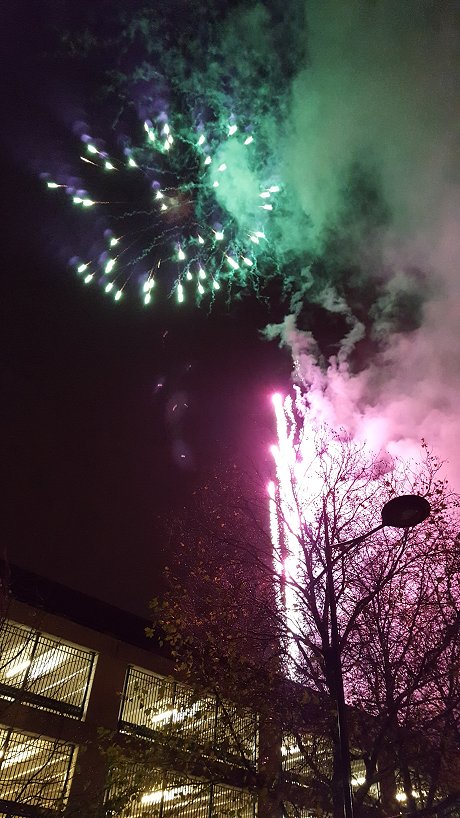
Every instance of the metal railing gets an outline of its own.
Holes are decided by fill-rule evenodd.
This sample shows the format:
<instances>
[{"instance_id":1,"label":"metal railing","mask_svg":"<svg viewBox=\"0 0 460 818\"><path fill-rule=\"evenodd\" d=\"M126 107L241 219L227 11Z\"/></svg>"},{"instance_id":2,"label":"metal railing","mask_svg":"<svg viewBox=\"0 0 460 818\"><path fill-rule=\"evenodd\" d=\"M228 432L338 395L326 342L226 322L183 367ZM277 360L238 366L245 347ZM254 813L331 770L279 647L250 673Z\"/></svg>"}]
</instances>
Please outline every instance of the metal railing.
<instances>
[{"instance_id":1,"label":"metal railing","mask_svg":"<svg viewBox=\"0 0 460 818\"><path fill-rule=\"evenodd\" d=\"M159 770L143 770L138 767L120 769L106 796L106 804L107 814L115 814L121 818L211 818L211 816L224 815L228 818L256 818L257 802L249 792L232 787L194 780L172 773L163 773Z\"/></svg>"},{"instance_id":2,"label":"metal railing","mask_svg":"<svg viewBox=\"0 0 460 818\"><path fill-rule=\"evenodd\" d=\"M281 751L282 763L282 770L286 773L290 773L299 777L311 777L313 768L315 767L323 771L325 775L330 775L332 771L332 749L330 743L324 736L303 735L302 740L302 750L298 745L297 740L291 736L287 736L283 739Z\"/></svg>"},{"instance_id":3,"label":"metal railing","mask_svg":"<svg viewBox=\"0 0 460 818\"><path fill-rule=\"evenodd\" d=\"M79 719L83 719L89 694L97 654L84 648L70 644L14 622L5 622L0 631L0 697L10 701L16 701L42 709Z\"/></svg>"},{"instance_id":4,"label":"metal railing","mask_svg":"<svg viewBox=\"0 0 460 818\"><path fill-rule=\"evenodd\" d=\"M196 746L204 755L208 751L215 751L220 757L235 763L245 760L255 763L257 756L257 718L252 712L229 703L219 701L213 696L200 697L190 688L185 685L135 667L128 667L119 718L119 731L154 739L166 740L173 737L176 741L184 738L184 747Z\"/></svg>"},{"instance_id":5,"label":"metal railing","mask_svg":"<svg viewBox=\"0 0 460 818\"><path fill-rule=\"evenodd\" d=\"M60 810L65 803L68 794L76 751L74 745L46 737L20 733L9 728L0 728L0 809L4 812L7 805L11 805L15 814L24 814L19 805L56 810Z\"/></svg>"}]
</instances>

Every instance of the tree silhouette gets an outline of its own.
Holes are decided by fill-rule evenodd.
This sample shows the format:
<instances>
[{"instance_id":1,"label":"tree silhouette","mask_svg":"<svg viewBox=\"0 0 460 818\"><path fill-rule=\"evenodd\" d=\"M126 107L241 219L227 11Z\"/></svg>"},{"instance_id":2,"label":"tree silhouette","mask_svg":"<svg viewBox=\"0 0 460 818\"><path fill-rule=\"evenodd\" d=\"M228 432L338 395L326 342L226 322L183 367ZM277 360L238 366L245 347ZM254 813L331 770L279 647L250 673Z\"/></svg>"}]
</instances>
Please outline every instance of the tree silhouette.
<instances>
[{"instance_id":1,"label":"tree silhouette","mask_svg":"<svg viewBox=\"0 0 460 818\"><path fill-rule=\"evenodd\" d=\"M343 811L334 668L331 658L331 603L336 607L339 630L339 647L348 713L355 812L359 814L393 815L401 811L429 813L459 793L459 707L458 690L460 569L458 499L440 477L440 465L424 445L421 463L405 463L369 455L365 447L310 420L308 426L291 417L295 433L289 436L290 456L279 447L276 453L278 481L271 489L271 532L266 524L267 510L262 491L237 470L218 475L195 494L194 504L172 528L179 545L168 573L169 590L163 600L153 600L153 617L163 628L180 672L193 684L251 708L259 714L261 726L261 755L258 766L246 761L246 783L261 792L273 815L290 814L301 806L341 818ZM411 493L427 498L433 510L428 520L416 528L376 530L368 539L362 536L379 525L381 507L394 496ZM326 578L325 543L330 547L334 590L333 599Z\"/></svg>"}]
</instances>

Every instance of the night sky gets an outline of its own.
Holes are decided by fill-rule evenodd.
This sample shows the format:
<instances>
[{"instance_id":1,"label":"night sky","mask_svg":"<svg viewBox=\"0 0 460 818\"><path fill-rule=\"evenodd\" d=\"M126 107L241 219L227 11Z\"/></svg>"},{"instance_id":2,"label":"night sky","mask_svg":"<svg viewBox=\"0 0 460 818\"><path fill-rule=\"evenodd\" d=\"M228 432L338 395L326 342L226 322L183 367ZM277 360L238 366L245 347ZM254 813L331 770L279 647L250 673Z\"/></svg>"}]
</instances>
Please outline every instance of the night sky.
<instances>
[{"instance_id":1,"label":"night sky","mask_svg":"<svg viewBox=\"0 0 460 818\"><path fill-rule=\"evenodd\" d=\"M71 72L54 78L40 54L47 35L45 23L36 10L32 18L16 6L2 31L9 51L7 99L3 108L5 145L2 158L8 202L3 211L2 259L5 319L3 323L5 483L4 543L9 560L120 606L145 614L148 600L158 588L159 577L168 553L168 517L179 513L195 488L214 470L221 473L233 461L249 472L266 468L267 448L274 436L269 396L273 388L289 388L290 356L258 338L270 312L251 297L230 311L222 305L209 314L186 304L182 310L165 302L146 312L136 304L108 304L101 293L84 289L69 271L60 245L71 222L60 224L57 204L47 193L36 172L50 150L72 149L64 131L52 134L67 81L69 98L79 98L83 87Z\"/></svg>"},{"instance_id":2,"label":"night sky","mask_svg":"<svg viewBox=\"0 0 460 818\"><path fill-rule=\"evenodd\" d=\"M0 16L2 66L0 156L2 167L2 326L4 514L3 544L10 561L135 612L145 613L148 600L161 585L161 573L169 553L168 520L179 514L202 482L234 464L265 479L273 466L267 449L275 434L269 394L289 390L293 369L316 419L341 427L376 450L412 457L422 436L437 450L456 489L460 484L458 401L460 392L459 295L458 12L454 3L429 0L307 0L291 0L289 15L282 0L255 2L176 0L155 3L148 36L138 33L123 53L107 43L129 28L143 2L57 0L29 3L3 4ZM68 260L87 241L85 216L47 189L41 174L48 172L70 178L79 152L79 121L104 139L117 115L122 88L135 126L148 114L147 95L203 112L213 121L232 110L255 130L257 166L282 186L281 205L273 214L271 255L262 275L278 274L257 299L253 291L227 302L219 297L211 311L161 298L147 309L128 296L116 305L97 286L84 287ZM239 227L248 223L250 174L236 164L232 200L224 205ZM87 31L88 59L69 58L77 33ZM163 78L134 79L144 54ZM110 67L119 70L113 94L101 97ZM260 333L269 324L278 324L267 342Z\"/></svg>"}]
</instances>

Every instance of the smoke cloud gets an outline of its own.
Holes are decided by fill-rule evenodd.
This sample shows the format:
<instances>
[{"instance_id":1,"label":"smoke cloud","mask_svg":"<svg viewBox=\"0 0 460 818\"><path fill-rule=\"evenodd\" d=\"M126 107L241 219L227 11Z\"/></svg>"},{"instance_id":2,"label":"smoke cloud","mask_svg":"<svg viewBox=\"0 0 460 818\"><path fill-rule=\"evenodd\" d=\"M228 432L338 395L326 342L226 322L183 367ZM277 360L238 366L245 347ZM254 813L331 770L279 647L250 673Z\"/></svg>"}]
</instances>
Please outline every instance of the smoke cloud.
<instances>
[{"instance_id":1,"label":"smoke cloud","mask_svg":"<svg viewBox=\"0 0 460 818\"><path fill-rule=\"evenodd\" d=\"M283 175L286 186L293 190L299 220L304 219L303 241L310 258L302 274L291 313L280 324L268 327L265 334L292 348L295 379L307 392L313 413L334 425L343 425L376 448L407 455L425 438L447 464L448 475L460 486L459 398L460 394L460 321L458 143L456 96L458 81L455 42L458 33L453 5L425 2L310 0L307 5L306 61L292 81L283 150ZM307 302L319 304L328 312L341 312L348 328L333 355L323 355L301 314ZM362 339L367 339L369 352L358 354ZM289 231L284 231L285 251L289 252Z\"/></svg>"},{"instance_id":2,"label":"smoke cloud","mask_svg":"<svg viewBox=\"0 0 460 818\"><path fill-rule=\"evenodd\" d=\"M265 334L292 349L294 377L307 394L313 412L334 425L342 425L377 448L405 454L416 449L422 436L448 462L449 474L460 487L460 445L456 428L460 390L460 278L458 273L459 227L458 80L458 13L453 0L311 0L206 3L191 0L187 4L172 2L169 14L158 14L156 4L123 5L118 39L108 47L107 60L118 60L112 75L118 117L123 105L134 106L141 118L151 110L175 109L195 127L234 116L239 128L255 134L254 165L238 154L238 147L229 142L217 159L230 165L217 197L245 234L254 217L253 203L260 178L281 187L270 222L271 252L262 275L281 275L286 306L284 320L266 328ZM78 46L94 40L85 35Z\"/></svg>"}]
</instances>

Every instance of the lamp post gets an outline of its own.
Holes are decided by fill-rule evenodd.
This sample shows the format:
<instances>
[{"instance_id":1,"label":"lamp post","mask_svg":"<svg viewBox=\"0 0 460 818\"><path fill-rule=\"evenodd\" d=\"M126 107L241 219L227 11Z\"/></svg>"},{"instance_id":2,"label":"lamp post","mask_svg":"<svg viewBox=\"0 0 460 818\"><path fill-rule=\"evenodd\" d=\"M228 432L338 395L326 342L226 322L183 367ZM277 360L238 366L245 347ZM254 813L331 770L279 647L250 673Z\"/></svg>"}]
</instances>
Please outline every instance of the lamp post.
<instances>
[{"instance_id":1,"label":"lamp post","mask_svg":"<svg viewBox=\"0 0 460 818\"><path fill-rule=\"evenodd\" d=\"M340 754L340 772L343 801L343 818L353 818L353 802L351 786L351 768L349 738L341 659L340 640L338 627L336 599L333 575L331 545L328 528L325 503L323 503L323 514L325 533L326 591L330 613L330 640L328 662L333 681L333 692L337 709L337 731ZM416 495L403 495L392 499L385 504L381 512L382 523L367 533L340 544L341 549L358 544L386 526L407 529L423 522L430 514L430 504L426 499Z\"/></svg>"}]
</instances>

